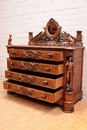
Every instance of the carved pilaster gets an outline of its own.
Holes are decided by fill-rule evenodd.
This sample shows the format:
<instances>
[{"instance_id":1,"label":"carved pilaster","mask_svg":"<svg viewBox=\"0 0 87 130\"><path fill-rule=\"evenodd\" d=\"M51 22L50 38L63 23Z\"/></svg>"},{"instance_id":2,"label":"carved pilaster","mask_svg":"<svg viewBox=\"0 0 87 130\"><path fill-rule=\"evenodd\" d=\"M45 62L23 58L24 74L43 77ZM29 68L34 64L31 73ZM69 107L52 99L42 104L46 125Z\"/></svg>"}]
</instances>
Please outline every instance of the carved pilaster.
<instances>
[{"instance_id":1,"label":"carved pilaster","mask_svg":"<svg viewBox=\"0 0 87 130\"><path fill-rule=\"evenodd\" d=\"M64 92L64 100L63 111L68 112L69 112L69 113L74 111L74 107L72 106L74 106L73 95L73 79L74 67L74 63L73 62L74 54L72 50L71 51L67 51L67 55L66 70L66 84Z\"/></svg>"}]
</instances>

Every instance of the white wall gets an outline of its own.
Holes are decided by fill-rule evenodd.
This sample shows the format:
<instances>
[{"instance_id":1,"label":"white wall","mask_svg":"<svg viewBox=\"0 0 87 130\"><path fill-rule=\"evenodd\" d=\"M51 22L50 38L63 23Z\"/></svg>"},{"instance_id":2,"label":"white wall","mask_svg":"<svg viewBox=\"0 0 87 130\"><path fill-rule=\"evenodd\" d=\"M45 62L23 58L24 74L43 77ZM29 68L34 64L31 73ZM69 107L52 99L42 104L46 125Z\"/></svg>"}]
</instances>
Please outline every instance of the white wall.
<instances>
[{"instance_id":1,"label":"white wall","mask_svg":"<svg viewBox=\"0 0 87 130\"><path fill-rule=\"evenodd\" d=\"M82 36L83 34L83 44L85 47L84 57L83 72L83 98L86 99L87 99L87 43L86 45L87 39L87 0L0 0L0 78L4 78L4 71L6 68L6 57L8 57L8 55L6 49L7 41L9 34L12 34L13 39L12 43L15 44L24 44L24 45L28 44L28 32L32 31L34 35L35 35L41 31L43 31L43 27L45 27L50 18L54 18L59 24L61 27L62 25L62 30L63 30L69 33L74 36L76 36L76 32L77 30L81 30L83 31Z\"/></svg>"}]
</instances>

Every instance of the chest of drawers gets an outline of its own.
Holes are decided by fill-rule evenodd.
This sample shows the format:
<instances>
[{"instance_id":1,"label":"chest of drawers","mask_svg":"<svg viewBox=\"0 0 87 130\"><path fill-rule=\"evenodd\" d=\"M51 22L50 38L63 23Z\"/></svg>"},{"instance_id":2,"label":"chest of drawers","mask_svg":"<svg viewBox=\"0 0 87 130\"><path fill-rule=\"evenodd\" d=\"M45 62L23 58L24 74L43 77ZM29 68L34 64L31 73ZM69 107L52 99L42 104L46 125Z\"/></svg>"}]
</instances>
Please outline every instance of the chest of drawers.
<instances>
[{"instance_id":1,"label":"chest of drawers","mask_svg":"<svg viewBox=\"0 0 87 130\"><path fill-rule=\"evenodd\" d=\"M9 56L7 59L7 68L8 68L5 72L5 76L8 80L3 82L4 85L3 85L5 89L7 89L8 94L15 93L21 94L29 97L45 101L50 103L54 103L60 105L65 112L73 112L74 108L74 103L75 103L82 98L82 75L83 57L83 53L84 47L82 46L62 46L58 45L60 46L51 45L53 46L47 45L34 45L30 43L29 44L31 45L22 46L24 45L13 45L9 44L7 45L7 49ZM31 43L36 43L35 40L36 36ZM53 43L53 41L50 42Z\"/></svg>"}]
</instances>

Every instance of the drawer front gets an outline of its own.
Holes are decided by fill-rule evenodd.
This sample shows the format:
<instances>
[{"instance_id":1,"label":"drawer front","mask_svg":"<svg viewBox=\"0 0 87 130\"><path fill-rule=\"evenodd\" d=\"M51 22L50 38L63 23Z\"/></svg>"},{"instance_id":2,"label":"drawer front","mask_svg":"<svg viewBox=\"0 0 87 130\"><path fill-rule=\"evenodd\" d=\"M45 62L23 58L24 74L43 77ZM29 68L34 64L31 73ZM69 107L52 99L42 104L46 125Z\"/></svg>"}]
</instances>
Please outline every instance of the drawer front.
<instances>
[{"instance_id":1,"label":"drawer front","mask_svg":"<svg viewBox=\"0 0 87 130\"><path fill-rule=\"evenodd\" d=\"M37 59L44 60L60 61L63 61L64 60L63 56L63 52L61 51L55 52L57 51L48 51L34 50L28 50L14 49L9 49L9 56L12 57L25 58Z\"/></svg>"},{"instance_id":2,"label":"drawer front","mask_svg":"<svg viewBox=\"0 0 87 130\"><path fill-rule=\"evenodd\" d=\"M12 60L8 59L7 62L7 67L13 69L27 70L37 72L46 73L58 75L58 74L62 74L63 72L63 64L56 65L48 64L39 63L33 62L28 62L22 61Z\"/></svg>"},{"instance_id":3,"label":"drawer front","mask_svg":"<svg viewBox=\"0 0 87 130\"><path fill-rule=\"evenodd\" d=\"M63 93L63 89L61 89L54 93L42 91L43 90L39 90L28 87L23 86L8 82L5 81L4 84L4 89L6 89L10 91L18 93L24 95L37 99L49 102L54 103L60 99L61 98L62 98Z\"/></svg>"},{"instance_id":4,"label":"drawer front","mask_svg":"<svg viewBox=\"0 0 87 130\"><path fill-rule=\"evenodd\" d=\"M41 77L32 75L25 74L14 72L9 71L5 71L5 77L9 79L10 81L10 79L13 80L26 83L35 85L40 86L44 86L42 87L54 89L61 87L59 86L63 86L63 77L56 78L54 79Z\"/></svg>"}]
</instances>

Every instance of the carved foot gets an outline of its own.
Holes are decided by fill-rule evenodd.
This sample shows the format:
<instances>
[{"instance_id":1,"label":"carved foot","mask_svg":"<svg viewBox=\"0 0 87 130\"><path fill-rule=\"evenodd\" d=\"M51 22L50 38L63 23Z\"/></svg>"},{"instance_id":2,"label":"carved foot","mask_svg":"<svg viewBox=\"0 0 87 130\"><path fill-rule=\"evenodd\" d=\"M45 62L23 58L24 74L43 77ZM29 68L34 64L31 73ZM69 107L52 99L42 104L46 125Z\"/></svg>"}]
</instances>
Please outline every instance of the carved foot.
<instances>
[{"instance_id":1,"label":"carved foot","mask_svg":"<svg viewBox=\"0 0 87 130\"><path fill-rule=\"evenodd\" d=\"M63 112L67 113L71 113L74 112L74 108L71 110L66 110L62 109L63 111Z\"/></svg>"},{"instance_id":2,"label":"carved foot","mask_svg":"<svg viewBox=\"0 0 87 130\"><path fill-rule=\"evenodd\" d=\"M15 92L7 91L8 96L9 95L11 95L15 94Z\"/></svg>"},{"instance_id":3,"label":"carved foot","mask_svg":"<svg viewBox=\"0 0 87 130\"><path fill-rule=\"evenodd\" d=\"M62 109L65 113L72 113L74 111L73 102L66 102L65 100L64 105Z\"/></svg>"},{"instance_id":4,"label":"carved foot","mask_svg":"<svg viewBox=\"0 0 87 130\"><path fill-rule=\"evenodd\" d=\"M65 112L70 113L74 111L74 105L73 96L73 92L66 92L64 93L64 97L63 110Z\"/></svg>"}]
</instances>

